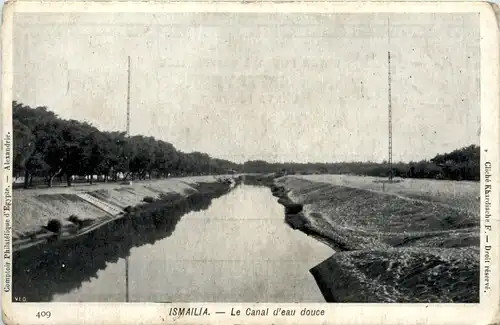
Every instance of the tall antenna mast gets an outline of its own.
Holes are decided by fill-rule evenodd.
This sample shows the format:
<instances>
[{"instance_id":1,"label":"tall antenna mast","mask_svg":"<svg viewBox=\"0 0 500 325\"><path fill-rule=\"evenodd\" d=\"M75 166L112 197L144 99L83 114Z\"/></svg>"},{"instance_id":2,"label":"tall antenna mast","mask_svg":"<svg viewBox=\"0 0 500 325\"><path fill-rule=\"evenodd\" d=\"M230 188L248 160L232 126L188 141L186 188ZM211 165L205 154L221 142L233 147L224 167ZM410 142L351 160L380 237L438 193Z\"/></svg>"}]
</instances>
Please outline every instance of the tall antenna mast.
<instances>
[{"instance_id":1,"label":"tall antenna mast","mask_svg":"<svg viewBox=\"0 0 500 325\"><path fill-rule=\"evenodd\" d=\"M391 82L391 62L390 39L390 22L388 17L388 47L389 51L388 52L388 141L388 153L389 175L389 181L392 181L393 177L393 173L392 150L392 105Z\"/></svg>"},{"instance_id":2,"label":"tall antenna mast","mask_svg":"<svg viewBox=\"0 0 500 325\"><path fill-rule=\"evenodd\" d=\"M130 56L128 56L128 68L127 72L128 74L127 93L127 116L126 135L129 136L130 134Z\"/></svg>"}]
</instances>

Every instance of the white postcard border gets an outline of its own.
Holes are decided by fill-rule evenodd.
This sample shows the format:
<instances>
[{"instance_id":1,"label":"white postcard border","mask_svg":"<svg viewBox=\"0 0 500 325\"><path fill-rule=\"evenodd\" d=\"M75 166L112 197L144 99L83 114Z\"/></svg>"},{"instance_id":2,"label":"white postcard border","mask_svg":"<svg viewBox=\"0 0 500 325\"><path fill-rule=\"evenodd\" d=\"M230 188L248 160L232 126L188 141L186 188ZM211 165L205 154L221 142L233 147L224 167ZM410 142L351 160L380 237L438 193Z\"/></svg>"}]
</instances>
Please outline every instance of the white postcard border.
<instances>
[{"instance_id":1,"label":"white postcard border","mask_svg":"<svg viewBox=\"0 0 500 325\"><path fill-rule=\"evenodd\" d=\"M2 34L2 172L1 177L3 234L2 239L2 249L3 281L2 285L3 321L7 324L155 324L174 322L180 324L207 323L268 324L272 323L289 324L444 324L490 324L498 320L500 286L498 281L491 281L491 290L484 292L484 274L483 270L486 234L492 248L490 252L492 279L498 279L500 242L499 225L500 200L499 181L500 168L499 159L500 136L499 129L500 116L499 73L499 36L495 16L490 4L474 2L442 2L403 3L399 2L343 3L272 3L268 2L256 3L198 3L174 2L170 3L136 2L77 2L73 3L51 2L9 2L4 6ZM481 304L233 304L193 303L179 304L131 303L8 303L12 300L11 292L5 292L5 282L11 275L7 266L10 261L8 251L12 249L11 244L12 229L8 227L11 217L7 193L12 193L10 165L5 161L8 153L12 158L11 143L7 138L12 132L12 106L13 64L12 33L14 12L127 12L221 12L354 12L358 13L379 12L479 12L481 19L481 162L482 166L481 187ZM230 316L231 310L241 309L243 316L247 307L270 308L293 308L299 312L302 308L325 310L325 316L265 317ZM183 316L176 319L168 314L168 309L174 307L208 308L211 316ZM487 185L492 185L490 194L492 231L485 231L485 190ZM487 183L484 176L486 161L491 163L491 182ZM37 317L36 313L50 310L51 318ZM224 311L226 315L217 315L215 311Z\"/></svg>"}]
</instances>

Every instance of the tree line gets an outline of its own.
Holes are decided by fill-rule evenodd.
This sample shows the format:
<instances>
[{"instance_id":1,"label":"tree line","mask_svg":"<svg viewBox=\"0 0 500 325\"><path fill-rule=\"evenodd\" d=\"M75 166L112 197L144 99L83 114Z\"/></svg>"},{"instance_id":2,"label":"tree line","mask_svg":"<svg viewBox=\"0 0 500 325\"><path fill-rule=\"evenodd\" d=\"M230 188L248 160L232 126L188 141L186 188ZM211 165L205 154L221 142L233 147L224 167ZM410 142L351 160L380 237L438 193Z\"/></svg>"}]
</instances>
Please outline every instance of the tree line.
<instances>
[{"instance_id":1,"label":"tree line","mask_svg":"<svg viewBox=\"0 0 500 325\"><path fill-rule=\"evenodd\" d=\"M179 176L227 173L235 164L226 160L213 158L206 154L199 152L185 153L177 149L170 143L150 137L138 135L127 137L125 132L111 132L101 131L86 122L62 119L45 107L32 108L13 101L13 149L14 153L13 166L13 176L24 176L24 188L33 185L33 178L42 178L50 188L55 180L63 178L70 187L75 176L87 176L88 182L93 182L93 175L100 175L103 181L116 181L120 178L132 180L136 179L159 178L170 176Z\"/></svg>"},{"instance_id":2,"label":"tree line","mask_svg":"<svg viewBox=\"0 0 500 325\"><path fill-rule=\"evenodd\" d=\"M62 119L45 107L32 108L14 101L13 106L13 176L24 176L24 188L33 186L33 179L41 180L49 187L57 180L71 186L76 177L85 179L92 183L95 175L99 175L98 181L116 181L120 179L144 179L211 174L226 174L230 172L249 173L308 174L354 174L372 176L388 176L390 172L387 163L363 162L321 163L271 163L260 160L249 161L239 164L227 160L214 158L205 153L197 152L185 153L175 148L171 143L142 135L126 136L125 132L114 132L102 131L85 122ZM416 162L393 164L392 175L401 177L464 180L479 180L480 174L479 158L480 154L479 146L472 145L446 154L438 154L433 159Z\"/></svg>"},{"instance_id":3,"label":"tree line","mask_svg":"<svg viewBox=\"0 0 500 325\"><path fill-rule=\"evenodd\" d=\"M246 162L241 169L249 173L305 174L349 174L379 177L388 177L391 172L394 177L411 178L428 178L437 179L478 181L480 178L480 147L476 145L471 145L453 151L449 153L439 154L431 159L407 163L403 162L392 163L392 171L387 162L378 163L374 162L350 162L328 163L270 163L260 160Z\"/></svg>"}]
</instances>

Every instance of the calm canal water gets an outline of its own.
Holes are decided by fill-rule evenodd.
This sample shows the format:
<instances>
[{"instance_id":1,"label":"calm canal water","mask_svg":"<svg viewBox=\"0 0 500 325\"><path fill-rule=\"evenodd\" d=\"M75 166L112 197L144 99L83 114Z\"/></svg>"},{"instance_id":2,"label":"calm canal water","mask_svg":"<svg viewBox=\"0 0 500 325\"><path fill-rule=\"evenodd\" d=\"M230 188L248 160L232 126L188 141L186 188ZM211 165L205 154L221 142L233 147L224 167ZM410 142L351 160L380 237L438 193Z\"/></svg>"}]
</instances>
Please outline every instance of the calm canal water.
<instances>
[{"instance_id":1,"label":"calm canal water","mask_svg":"<svg viewBox=\"0 0 500 325\"><path fill-rule=\"evenodd\" d=\"M292 230L284 221L284 209L271 194L268 188L255 186L241 185L223 197L214 199L207 210L188 213L181 218L172 235L152 244L132 248L129 258L129 301L134 302L319 302L325 302L309 270L333 254L332 249L299 231ZM97 276L66 294L55 294L52 301L101 301L118 302L125 301L126 292L125 261L121 258L112 263L107 263L105 268L97 272Z\"/></svg>"}]
</instances>

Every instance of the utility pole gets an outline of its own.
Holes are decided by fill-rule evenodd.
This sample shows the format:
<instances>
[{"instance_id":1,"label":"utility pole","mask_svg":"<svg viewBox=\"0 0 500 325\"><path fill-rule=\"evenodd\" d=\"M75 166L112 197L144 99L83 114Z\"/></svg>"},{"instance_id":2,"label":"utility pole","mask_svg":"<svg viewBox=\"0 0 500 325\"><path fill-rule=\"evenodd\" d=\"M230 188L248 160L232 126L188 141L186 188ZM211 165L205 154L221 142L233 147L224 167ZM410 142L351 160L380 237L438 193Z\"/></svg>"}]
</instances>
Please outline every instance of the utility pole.
<instances>
[{"instance_id":1,"label":"utility pole","mask_svg":"<svg viewBox=\"0 0 500 325\"><path fill-rule=\"evenodd\" d=\"M389 181L392 182L393 177L392 146L392 105L391 82L391 62L390 39L390 22L388 17L388 76L388 153L389 175Z\"/></svg>"},{"instance_id":2,"label":"utility pole","mask_svg":"<svg viewBox=\"0 0 500 325\"><path fill-rule=\"evenodd\" d=\"M127 81L127 119L126 132L126 136L129 137L130 133L130 78L131 80L130 71L130 56L128 56L128 68L127 72L128 76Z\"/></svg>"},{"instance_id":3,"label":"utility pole","mask_svg":"<svg viewBox=\"0 0 500 325\"><path fill-rule=\"evenodd\" d=\"M389 66L388 73L388 99L389 103L388 104L388 134L389 138L388 147L388 151L389 175L389 179L391 182L393 177L392 154L392 109L391 86L391 54L389 50L388 55L388 68Z\"/></svg>"}]
</instances>

